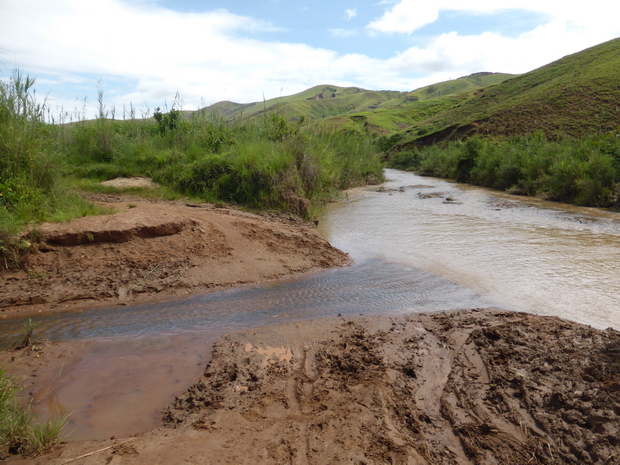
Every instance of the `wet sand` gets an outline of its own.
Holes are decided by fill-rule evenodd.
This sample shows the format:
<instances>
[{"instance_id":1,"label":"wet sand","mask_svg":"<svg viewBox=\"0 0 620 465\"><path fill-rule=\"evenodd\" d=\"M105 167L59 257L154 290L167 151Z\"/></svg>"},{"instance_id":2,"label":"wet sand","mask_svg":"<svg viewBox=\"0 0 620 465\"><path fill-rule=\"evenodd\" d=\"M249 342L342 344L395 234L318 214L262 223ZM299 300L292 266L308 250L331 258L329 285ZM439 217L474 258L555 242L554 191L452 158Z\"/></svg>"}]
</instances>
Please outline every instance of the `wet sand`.
<instances>
[{"instance_id":1,"label":"wet sand","mask_svg":"<svg viewBox=\"0 0 620 465\"><path fill-rule=\"evenodd\" d=\"M617 463L620 453L620 331L601 330L555 318L487 309L391 318L338 318L253 329L226 335L215 344L211 360L203 375L163 413L163 426L129 438L67 443L42 457L18 460L14 463L59 464L99 449L108 448L78 460L82 464L226 463L251 464L297 463L312 464L362 463L367 464L505 464Z\"/></svg>"},{"instance_id":2,"label":"wet sand","mask_svg":"<svg viewBox=\"0 0 620 465\"><path fill-rule=\"evenodd\" d=\"M0 316L51 311L152 301L172 296L180 296L251 283L260 283L298 274L347 265L351 262L348 256L325 241L311 224L289 215L260 215L210 204L188 204L180 202L148 202L117 196L101 196L101 205L114 209L116 214L80 218L61 224L43 224L32 234L33 252L24 257L23 268L17 271L1 269Z\"/></svg>"}]
</instances>

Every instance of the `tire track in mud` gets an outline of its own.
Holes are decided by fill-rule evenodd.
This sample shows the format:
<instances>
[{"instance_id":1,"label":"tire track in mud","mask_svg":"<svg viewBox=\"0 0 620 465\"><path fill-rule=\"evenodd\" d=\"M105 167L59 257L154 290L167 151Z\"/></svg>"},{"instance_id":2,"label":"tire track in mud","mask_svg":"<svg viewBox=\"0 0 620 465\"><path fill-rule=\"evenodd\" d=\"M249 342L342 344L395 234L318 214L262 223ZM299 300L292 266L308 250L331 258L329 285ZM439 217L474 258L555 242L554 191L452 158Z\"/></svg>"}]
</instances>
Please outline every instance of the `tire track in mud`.
<instances>
[{"instance_id":1,"label":"tire track in mud","mask_svg":"<svg viewBox=\"0 0 620 465\"><path fill-rule=\"evenodd\" d=\"M572 464L617 463L620 451L620 332L610 329L604 331L556 318L486 309L390 318L323 319L294 324L266 327L227 335L214 345L213 356L203 376L164 411L165 428L145 433L133 442L136 452L123 464L178 463L191 456L200 455L202 463L275 464L392 464L403 465L460 464ZM63 451L58 460L71 453Z\"/></svg>"},{"instance_id":2,"label":"tire track in mud","mask_svg":"<svg viewBox=\"0 0 620 465\"><path fill-rule=\"evenodd\" d=\"M234 360L238 379L257 381L235 404L235 409L257 412L269 431L266 457L279 461L287 449L293 463L398 463L406 464L497 463L595 463L620 453L619 442L613 438L620 425L615 409L620 409L619 365L571 357L577 348L605 360L605 347L620 344L620 333L612 330L601 331L559 319L493 310L475 310L395 319L337 319L247 332L229 336L220 346L204 376ZM179 397L175 405L166 411L167 422L189 426L214 414L207 405L197 407L194 394ZM571 424L567 398L603 392L603 385L614 385L613 405L593 402L586 406L582 425ZM233 348L247 337L255 347L281 346L278 352L290 348L293 355L291 361L280 359L275 352L269 357L263 349L241 360ZM202 384L201 391L214 392L213 384ZM566 386L580 386L572 393ZM234 400L225 396L225 406ZM589 372L598 373L598 381Z\"/></svg>"}]
</instances>

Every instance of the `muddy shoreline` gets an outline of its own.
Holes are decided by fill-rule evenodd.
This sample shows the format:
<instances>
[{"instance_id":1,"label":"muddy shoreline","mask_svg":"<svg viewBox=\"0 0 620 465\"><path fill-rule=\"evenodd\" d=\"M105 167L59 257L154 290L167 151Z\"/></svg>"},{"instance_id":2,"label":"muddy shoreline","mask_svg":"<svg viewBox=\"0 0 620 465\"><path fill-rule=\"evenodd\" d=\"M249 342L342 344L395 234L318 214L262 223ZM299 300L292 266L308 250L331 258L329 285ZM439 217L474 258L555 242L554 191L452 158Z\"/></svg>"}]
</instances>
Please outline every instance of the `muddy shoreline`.
<instances>
[{"instance_id":1,"label":"muddy shoreline","mask_svg":"<svg viewBox=\"0 0 620 465\"><path fill-rule=\"evenodd\" d=\"M224 336L214 345L211 361L201 377L163 412L163 426L128 438L66 443L40 458L13 459L16 463L57 464L106 447L110 448L78 460L81 464L224 463L258 463L473 464L520 463L549 464L618 463L620 452L620 331L602 330L556 318L489 309L454 312L414 315L408 317L336 318L251 329Z\"/></svg>"},{"instance_id":2,"label":"muddy shoreline","mask_svg":"<svg viewBox=\"0 0 620 465\"><path fill-rule=\"evenodd\" d=\"M101 441L74 441L59 445L41 457L11 457L8 463L59 464L151 464L155 463L322 464L510 464L620 463L620 331L601 330L557 318L492 309L474 309L397 317L330 318L246 330L226 335L215 343L205 373L181 384L175 401L161 412L161 426L129 437L114 437ZM119 212L109 217L94 217L41 228L41 243L23 271L3 274L2 317L40 311L59 311L76 307L132 303L267 280L349 264L349 258L323 240L312 227L292 217L262 216L214 206L141 202L124 198L104 199ZM42 343L24 350L0 354L0 364L24 382L25 394L37 400L49 395L60 381L59 371L71 372L84 354L84 342Z\"/></svg>"},{"instance_id":3,"label":"muddy shoreline","mask_svg":"<svg viewBox=\"0 0 620 465\"><path fill-rule=\"evenodd\" d=\"M0 317L22 314L141 303L246 284L266 282L284 277L346 265L351 262L348 256L325 241L312 225L290 215L254 214L223 206L177 202L149 202L116 195L99 195L97 199L101 205L116 210L112 215L84 217L65 224L43 224L27 237L33 244L34 252L25 257L22 269L17 271L1 270L0 275L3 290L0 296Z\"/></svg>"}]
</instances>

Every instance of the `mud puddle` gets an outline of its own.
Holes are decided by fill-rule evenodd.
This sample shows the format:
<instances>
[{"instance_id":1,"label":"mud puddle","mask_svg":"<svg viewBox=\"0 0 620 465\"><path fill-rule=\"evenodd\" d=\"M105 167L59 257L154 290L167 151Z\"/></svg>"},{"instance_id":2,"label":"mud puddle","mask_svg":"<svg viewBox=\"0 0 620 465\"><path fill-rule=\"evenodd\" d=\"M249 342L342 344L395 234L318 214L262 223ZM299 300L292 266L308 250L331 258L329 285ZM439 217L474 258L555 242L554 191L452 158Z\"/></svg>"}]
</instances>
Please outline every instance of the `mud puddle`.
<instances>
[{"instance_id":1,"label":"mud puddle","mask_svg":"<svg viewBox=\"0 0 620 465\"><path fill-rule=\"evenodd\" d=\"M69 422L64 431L67 440L106 439L112 436L127 436L158 426L161 422L161 410L173 400L175 394L193 382L209 361L212 343L220 333L178 335L174 337L142 338L108 341L45 343L35 346L36 350L2 353L0 363L21 379L24 387L23 397L32 403L33 408L42 420L69 414Z\"/></svg>"},{"instance_id":2,"label":"mud puddle","mask_svg":"<svg viewBox=\"0 0 620 465\"><path fill-rule=\"evenodd\" d=\"M132 435L161 424L161 410L172 402L174 396L199 377L209 359L211 344L222 334L254 327L340 315L400 315L414 312L445 310L487 306L492 304L470 290L442 278L406 267L377 260L368 260L350 268L335 270L278 283L248 287L136 306L42 314L34 318L38 323L37 333L51 338L54 353L41 353L41 363L36 359L31 360L33 371L24 372L24 382L35 399L35 409L44 416L49 412L71 412L67 440L96 439ZM21 330L23 317L0 320L0 332L9 336L1 342L14 341ZM281 353L281 347L260 348L285 358L291 354ZM44 374L35 371L44 362L54 366Z\"/></svg>"}]
</instances>

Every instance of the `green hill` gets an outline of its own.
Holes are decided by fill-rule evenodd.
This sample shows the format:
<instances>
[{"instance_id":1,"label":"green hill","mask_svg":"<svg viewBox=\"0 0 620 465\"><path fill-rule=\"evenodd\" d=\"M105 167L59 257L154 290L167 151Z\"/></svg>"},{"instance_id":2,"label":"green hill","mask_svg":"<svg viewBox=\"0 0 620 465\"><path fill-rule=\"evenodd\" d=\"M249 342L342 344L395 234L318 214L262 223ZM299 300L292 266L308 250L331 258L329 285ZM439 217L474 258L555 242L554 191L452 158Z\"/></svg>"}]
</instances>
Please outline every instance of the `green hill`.
<instances>
[{"instance_id":1,"label":"green hill","mask_svg":"<svg viewBox=\"0 0 620 465\"><path fill-rule=\"evenodd\" d=\"M314 118L337 115L348 109L353 110L364 102L373 98L366 90L354 87L346 88L328 85L319 85L299 93L288 96L275 98L259 102L240 104L227 101L220 102L200 110L204 114L216 113L221 117L228 120L239 119L251 119L266 112L272 111L277 108L288 120L295 120L302 116ZM383 101L389 99L391 94L399 94L399 92L384 91L375 93L375 97Z\"/></svg>"},{"instance_id":2,"label":"green hill","mask_svg":"<svg viewBox=\"0 0 620 465\"><path fill-rule=\"evenodd\" d=\"M465 100L449 109L416 123L399 134L401 140L395 148L401 149L409 145L425 145L448 140L454 140L474 134L505 136L529 134L539 130L552 140L564 137L582 137L590 134L603 133L619 128L620 119L620 39L616 39L563 58L533 71L505 81L493 86L475 91L472 98Z\"/></svg>"},{"instance_id":3,"label":"green hill","mask_svg":"<svg viewBox=\"0 0 620 465\"><path fill-rule=\"evenodd\" d=\"M412 115L416 115L415 120L425 119L437 113L450 109L467 97L457 96L509 79L512 75L496 73L477 73L472 75L428 86L409 92L367 90L355 87L343 87L328 85L319 85L293 95L246 104L222 101L198 111L203 114L216 114L227 120L253 119L276 110L289 121L297 121L302 117L313 120L325 120L328 124L338 126L354 126L361 123L380 133L390 133L413 125Z\"/></svg>"}]
</instances>

